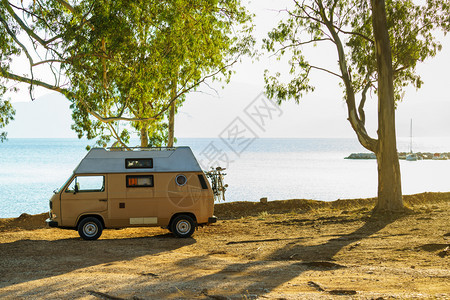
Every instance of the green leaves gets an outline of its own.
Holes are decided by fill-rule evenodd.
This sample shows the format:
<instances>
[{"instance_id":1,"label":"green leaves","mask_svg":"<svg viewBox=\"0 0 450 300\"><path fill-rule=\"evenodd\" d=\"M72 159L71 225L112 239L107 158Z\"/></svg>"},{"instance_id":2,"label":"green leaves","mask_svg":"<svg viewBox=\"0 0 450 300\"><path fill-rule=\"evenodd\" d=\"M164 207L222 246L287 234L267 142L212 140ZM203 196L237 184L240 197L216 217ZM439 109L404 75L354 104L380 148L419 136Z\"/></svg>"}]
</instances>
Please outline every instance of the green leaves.
<instances>
[{"instance_id":1,"label":"green leaves","mask_svg":"<svg viewBox=\"0 0 450 300\"><path fill-rule=\"evenodd\" d=\"M11 104L8 100L3 100L2 98L6 90L7 89L1 86L0 87L0 129L5 127L12 120L14 120L14 117L15 111ZM0 133L0 142L1 142L5 141L7 137L7 133L2 131Z\"/></svg>"},{"instance_id":2,"label":"green leaves","mask_svg":"<svg viewBox=\"0 0 450 300\"><path fill-rule=\"evenodd\" d=\"M10 35L4 33L7 28L26 35L34 42L28 50L33 53L33 57L46 57L39 64L55 75L43 81L33 81L28 77L22 78L2 73L3 77L44 86L63 93L72 103L74 125L72 127L80 137L85 136L89 139L99 138L98 145L104 145L112 137L124 144L129 138L129 130L140 128L139 122L144 122L150 131L161 132L165 127L156 125L164 120L165 112L174 100L181 106L187 92L193 91L206 80L221 80L228 81L231 75L230 68L242 55L252 55L251 49L254 43L251 32L250 16L238 1L214 0L127 1L97 0L76 1L69 3L63 0L35 0L28 5L21 2L21 7L12 7L6 0L2 0L0 15L9 23L0 28L2 67L6 70L10 65L4 61L18 55L20 49ZM177 83L175 97L170 93L173 80ZM14 12L25 20L22 25L12 16Z\"/></svg>"},{"instance_id":3,"label":"green leaves","mask_svg":"<svg viewBox=\"0 0 450 300\"><path fill-rule=\"evenodd\" d=\"M263 40L263 47L270 52L274 52L279 58L285 55L289 56L289 78L286 84L280 80L281 74L272 75L266 70L265 74L266 92L268 97L277 99L279 103L284 100L293 99L298 103L304 94L315 90L309 81L311 72L321 71L337 77L341 80L340 85L343 89L348 111L348 119L362 145L369 150L374 152L378 151L378 141L369 136L365 127L365 113L364 109L368 92L378 93L378 82L384 83L383 93L378 94L383 107L394 108L397 102L403 99L405 86L412 85L419 89L423 83L416 71L416 64L434 55L442 48L435 35L437 28L447 33L450 28L450 6L449 1L425 0L418 6L414 0L388 0L384 1L352 0L312 0L301 2L295 1L295 8L287 13L290 15L268 34L268 39ZM338 60L336 65L321 65L322 61L311 62L304 49L308 46L319 46L323 43L330 43L337 53ZM382 4L381 15L372 16L373 3ZM374 37L374 23L388 35ZM379 117L384 121L386 115L392 116L392 113L379 113ZM376 55L377 49L383 54L383 59ZM384 74L378 74L378 68L385 70ZM384 126L384 122L379 120L379 126ZM385 22L385 12L388 18Z\"/></svg>"},{"instance_id":4,"label":"green leaves","mask_svg":"<svg viewBox=\"0 0 450 300\"><path fill-rule=\"evenodd\" d=\"M345 56L340 57L339 65L343 82L348 75L355 93L361 93L369 79L372 83L371 88L375 93L377 88L376 83L377 78L376 69L375 46L373 40L372 17L369 2L353 0L315 0L301 3L296 1L296 8L289 12L289 18L283 21L268 34L268 38L264 40L264 48L281 56L290 55L291 75L296 77L287 84L283 84L277 81L278 76L271 76L266 72L266 86L268 94L280 100L285 100L289 98L299 101L303 93L312 91L311 87L306 80L311 66L303 56L303 50L306 45L319 45L327 40L333 44L342 43ZM419 89L422 84L420 77L416 72L416 64L434 56L442 47L435 35L437 29L447 33L450 29L450 5L448 1L428 0L424 1L419 6L415 0L388 0L386 4L386 8L392 53L394 76L395 95L397 102L402 99L403 89L410 84ZM334 66L314 66L321 70L332 71ZM342 62L348 67L342 70Z\"/></svg>"}]
</instances>

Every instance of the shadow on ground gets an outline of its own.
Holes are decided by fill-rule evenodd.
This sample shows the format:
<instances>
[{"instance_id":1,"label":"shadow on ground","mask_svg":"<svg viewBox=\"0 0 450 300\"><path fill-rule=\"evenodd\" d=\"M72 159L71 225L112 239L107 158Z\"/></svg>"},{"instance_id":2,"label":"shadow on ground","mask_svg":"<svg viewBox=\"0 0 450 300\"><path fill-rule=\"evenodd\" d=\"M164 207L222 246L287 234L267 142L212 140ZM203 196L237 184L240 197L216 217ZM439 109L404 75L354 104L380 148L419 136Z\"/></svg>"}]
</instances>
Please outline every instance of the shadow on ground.
<instances>
[{"instance_id":1,"label":"shadow on ground","mask_svg":"<svg viewBox=\"0 0 450 300\"><path fill-rule=\"evenodd\" d=\"M20 240L10 243L0 243L0 288L68 273L80 269L103 264L110 265L118 261L130 260L147 255L154 255L165 252L169 252L178 248L194 244L197 241L193 238L182 239L174 238L172 234L165 234L148 237L115 239L103 239L95 241L85 241L78 238L63 239L51 241L39 240ZM17 273L13 270L27 270L26 273ZM0 293L3 297L7 295Z\"/></svg>"},{"instance_id":2,"label":"shadow on ground","mask_svg":"<svg viewBox=\"0 0 450 300\"><path fill-rule=\"evenodd\" d=\"M336 254L342 249L350 244L363 240L375 234L396 220L396 218L381 220L371 218L367 220L363 226L349 234L331 238L324 243L313 245L301 245L304 237L294 238L297 242L289 243L285 246L275 251L263 260L255 260L225 265L220 271L201 276L188 276L175 282L158 282L146 284L146 291L161 290L169 284L176 287L171 293L170 289L164 297L178 297L180 290L187 291L193 287L200 287L204 290L201 295L219 299L221 297L228 296L253 298L250 295L261 296L282 285L292 280L308 270L321 271L335 270L347 267L333 262ZM207 270L209 265L220 266L221 261L207 255L201 255L178 260L174 264L182 270L194 267ZM311 287L321 292L326 292L317 286ZM224 291L219 294L207 294L214 291ZM288 261L280 265L273 261ZM115 293L121 294L121 290L116 290ZM193 293L189 296L199 296ZM330 295L334 291L327 291ZM340 291L344 293L353 291Z\"/></svg>"}]
</instances>

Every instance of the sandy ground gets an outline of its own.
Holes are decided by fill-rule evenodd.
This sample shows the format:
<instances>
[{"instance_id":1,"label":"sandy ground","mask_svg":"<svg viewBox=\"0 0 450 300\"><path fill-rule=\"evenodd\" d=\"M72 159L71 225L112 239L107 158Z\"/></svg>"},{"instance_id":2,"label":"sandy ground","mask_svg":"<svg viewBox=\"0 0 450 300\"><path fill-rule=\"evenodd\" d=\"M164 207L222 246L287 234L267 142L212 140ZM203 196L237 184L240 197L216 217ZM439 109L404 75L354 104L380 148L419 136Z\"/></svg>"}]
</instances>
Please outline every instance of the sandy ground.
<instances>
[{"instance_id":1,"label":"sandy ground","mask_svg":"<svg viewBox=\"0 0 450 300\"><path fill-rule=\"evenodd\" d=\"M201 228L189 239L174 238L167 230L152 228L106 230L98 241L81 241L76 231L44 228L45 214L33 216L25 215L15 219L0 219L0 298L13 299L21 298L84 299L179 299L450 299L450 193L427 193L404 197L412 212L406 215L375 218L369 215L375 199L340 200L330 203L307 200L272 201L267 204L255 203L233 203L216 205L216 214L221 220L216 224Z\"/></svg>"}]
</instances>

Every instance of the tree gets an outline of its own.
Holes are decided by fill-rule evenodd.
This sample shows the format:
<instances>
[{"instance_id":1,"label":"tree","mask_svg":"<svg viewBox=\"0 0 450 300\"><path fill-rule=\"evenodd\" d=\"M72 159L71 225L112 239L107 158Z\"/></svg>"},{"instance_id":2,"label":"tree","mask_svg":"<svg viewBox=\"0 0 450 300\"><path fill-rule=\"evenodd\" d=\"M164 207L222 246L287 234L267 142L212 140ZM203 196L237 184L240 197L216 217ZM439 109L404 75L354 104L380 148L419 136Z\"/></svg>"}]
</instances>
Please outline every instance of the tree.
<instances>
[{"instance_id":1,"label":"tree","mask_svg":"<svg viewBox=\"0 0 450 300\"><path fill-rule=\"evenodd\" d=\"M417 63L435 55L442 48L433 34L436 29L441 29L446 33L450 28L449 18L450 4L446 1L427 0L424 5L417 5L411 0L373 0L369 1L347 0L313 0L315 1L295 2L295 8L288 12L289 18L269 33L269 38L264 41L265 48L282 56L287 52L292 57L290 61L292 80L286 84L280 82L280 74L271 75L266 71L265 78L268 97L277 98L279 102L292 98L298 103L305 92L310 92L315 89L309 82L310 72L315 71L323 71L339 78L344 88L344 99L347 105L348 119L362 146L376 154L378 170L378 201L374 211L379 212L403 211L400 171L396 146L395 121L395 112L396 102L403 99L403 88L410 84L420 89L422 81L415 71ZM337 71L332 68L308 63L301 49L309 45L315 45L330 43L335 46L338 59ZM378 137L374 138L369 135L365 127L366 118L364 108L369 90L378 94ZM361 97L358 104L356 97Z\"/></svg>"},{"instance_id":2,"label":"tree","mask_svg":"<svg viewBox=\"0 0 450 300\"><path fill-rule=\"evenodd\" d=\"M9 121L14 119L13 117L15 112L10 102L0 99L0 129L7 125ZM7 133L3 131L1 132L0 133L0 142L3 142L7 137Z\"/></svg>"},{"instance_id":3,"label":"tree","mask_svg":"<svg viewBox=\"0 0 450 300\"><path fill-rule=\"evenodd\" d=\"M0 68L7 68L6 63L10 56L18 54L18 49L11 46L11 37L7 34L6 29L0 26ZM5 127L13 117L15 112L9 100L3 98L8 89L7 88L0 78L0 129ZM0 142L2 142L7 138L7 133L2 131L0 134ZM2 11L0 6L0 8L0 14Z\"/></svg>"},{"instance_id":4,"label":"tree","mask_svg":"<svg viewBox=\"0 0 450 300\"><path fill-rule=\"evenodd\" d=\"M79 137L86 135L88 139L99 137L98 143L103 146L113 138L123 146L128 143L130 126L141 133L141 145L146 146L148 140L161 141L169 108L174 106L173 113L183 101L186 93L193 91L201 84L208 80L223 79L228 80L231 73L230 68L243 54L248 54L253 41L250 35L251 26L247 26L251 18L238 1L213 0L189 1L184 0L168 1L130 1L92 0L67 2L63 0L38 0L27 2L19 1L15 4L5 0L0 0L0 26L8 37L7 46L15 51L1 54L10 60L2 62L0 75L6 80L24 82L30 85L30 92L35 85L62 93L72 102L74 124L72 128L77 132ZM22 54L28 58L30 71L23 76L11 70L11 58ZM55 76L37 76L37 68L46 68L46 72ZM28 38L32 43L20 42L23 37Z\"/></svg>"}]
</instances>

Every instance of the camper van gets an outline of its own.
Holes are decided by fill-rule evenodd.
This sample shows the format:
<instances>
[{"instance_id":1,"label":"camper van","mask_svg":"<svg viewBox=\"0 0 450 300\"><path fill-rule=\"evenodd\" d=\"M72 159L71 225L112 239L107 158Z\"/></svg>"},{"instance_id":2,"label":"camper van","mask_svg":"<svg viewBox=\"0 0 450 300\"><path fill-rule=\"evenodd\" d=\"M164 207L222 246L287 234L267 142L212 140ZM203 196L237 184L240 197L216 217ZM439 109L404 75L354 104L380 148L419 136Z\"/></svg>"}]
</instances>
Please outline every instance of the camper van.
<instances>
[{"instance_id":1,"label":"camper van","mask_svg":"<svg viewBox=\"0 0 450 300\"><path fill-rule=\"evenodd\" d=\"M50 200L50 218L46 220L50 227L57 227L77 230L80 236L86 240L95 240L99 238L104 228L120 228L129 227L160 226L169 230L177 237L190 237L198 225L205 225L216 222L217 218L213 215L214 211L214 195L210 185L193 153L189 147L178 147L174 148L131 148L126 149L118 148L92 148L75 169L72 176L64 183L60 189L56 190Z\"/></svg>"}]
</instances>

